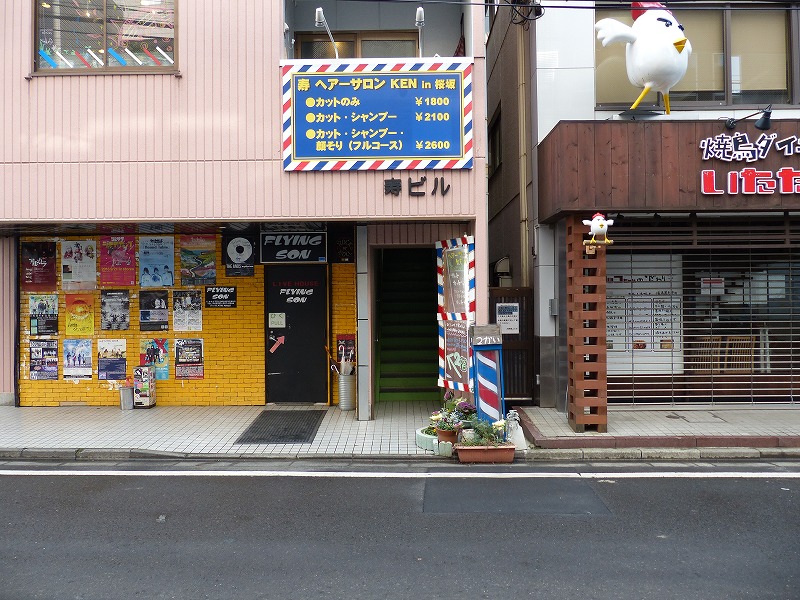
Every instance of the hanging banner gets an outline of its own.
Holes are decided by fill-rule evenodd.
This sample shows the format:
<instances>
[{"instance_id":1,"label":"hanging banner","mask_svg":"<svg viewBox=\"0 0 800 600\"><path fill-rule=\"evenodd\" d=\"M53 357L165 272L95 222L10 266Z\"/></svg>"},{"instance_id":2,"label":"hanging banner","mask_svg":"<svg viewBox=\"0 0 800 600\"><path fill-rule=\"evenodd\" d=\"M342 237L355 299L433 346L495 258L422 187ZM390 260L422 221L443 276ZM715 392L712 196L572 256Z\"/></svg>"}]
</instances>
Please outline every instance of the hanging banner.
<instances>
[{"instance_id":1,"label":"hanging banner","mask_svg":"<svg viewBox=\"0 0 800 600\"><path fill-rule=\"evenodd\" d=\"M140 341L140 366L153 366L155 369L155 376L156 380L169 380L169 351L168 353L169 340L165 338L156 338L154 339L144 339Z\"/></svg>"},{"instance_id":2,"label":"hanging banner","mask_svg":"<svg viewBox=\"0 0 800 600\"><path fill-rule=\"evenodd\" d=\"M157 291L141 291L139 295L140 313L140 331L165 331L169 329L168 319L169 315L168 306L168 298L169 292L165 290Z\"/></svg>"},{"instance_id":3,"label":"hanging banner","mask_svg":"<svg viewBox=\"0 0 800 600\"><path fill-rule=\"evenodd\" d=\"M437 58L404 61L380 60L337 61L319 60L281 60L283 99L283 166L286 171L417 169L470 169L473 165L472 61Z\"/></svg>"},{"instance_id":4,"label":"hanging banner","mask_svg":"<svg viewBox=\"0 0 800 600\"><path fill-rule=\"evenodd\" d=\"M91 379L92 375L92 339L65 339L63 348L64 356L64 360L63 375L64 379Z\"/></svg>"},{"instance_id":5,"label":"hanging banner","mask_svg":"<svg viewBox=\"0 0 800 600\"><path fill-rule=\"evenodd\" d=\"M30 336L47 335L58 335L58 297L55 293L51 295L30 295L29 300L30 330Z\"/></svg>"},{"instance_id":6,"label":"hanging banner","mask_svg":"<svg viewBox=\"0 0 800 600\"><path fill-rule=\"evenodd\" d=\"M102 236L99 240L100 266L100 285L134 286L136 282L135 237L131 235L124 236Z\"/></svg>"},{"instance_id":7,"label":"hanging banner","mask_svg":"<svg viewBox=\"0 0 800 600\"><path fill-rule=\"evenodd\" d=\"M201 295L199 290L180 291L176 290L173 294L173 331L202 331L202 310Z\"/></svg>"},{"instance_id":8,"label":"hanging banner","mask_svg":"<svg viewBox=\"0 0 800 600\"><path fill-rule=\"evenodd\" d=\"M66 240L61 242L61 258L62 290L91 290L97 288L97 249L96 242L91 240L70 241Z\"/></svg>"},{"instance_id":9,"label":"hanging banner","mask_svg":"<svg viewBox=\"0 0 800 600\"><path fill-rule=\"evenodd\" d=\"M30 340L30 346L29 348L30 356L29 380L58 380L58 340Z\"/></svg>"},{"instance_id":10,"label":"hanging banner","mask_svg":"<svg viewBox=\"0 0 800 600\"><path fill-rule=\"evenodd\" d=\"M249 236L239 236L227 234L223 237L222 244L225 266L225 273L227 277L253 276L254 272L256 243L254 238Z\"/></svg>"},{"instance_id":11,"label":"hanging banner","mask_svg":"<svg viewBox=\"0 0 800 600\"><path fill-rule=\"evenodd\" d=\"M21 242L21 259L22 275L20 285L21 291L57 291L57 262L56 258L57 246L55 242Z\"/></svg>"},{"instance_id":12,"label":"hanging banner","mask_svg":"<svg viewBox=\"0 0 800 600\"><path fill-rule=\"evenodd\" d=\"M66 308L65 331L67 335L94 335L94 296L91 294L65 294L65 300Z\"/></svg>"},{"instance_id":13,"label":"hanging banner","mask_svg":"<svg viewBox=\"0 0 800 600\"><path fill-rule=\"evenodd\" d=\"M139 236L139 287L170 287L174 285L174 238L170 236L155 237L149 236Z\"/></svg>"},{"instance_id":14,"label":"hanging banner","mask_svg":"<svg viewBox=\"0 0 800 600\"><path fill-rule=\"evenodd\" d=\"M175 365L176 379L204 379L203 339L175 339L176 354Z\"/></svg>"},{"instance_id":15,"label":"hanging banner","mask_svg":"<svg viewBox=\"0 0 800 600\"><path fill-rule=\"evenodd\" d=\"M181 285L212 285L216 283L216 237L212 235L181 235L180 240L181 274Z\"/></svg>"},{"instance_id":16,"label":"hanging banner","mask_svg":"<svg viewBox=\"0 0 800 600\"><path fill-rule=\"evenodd\" d=\"M98 339L98 380L125 380L127 376L126 343L126 339Z\"/></svg>"},{"instance_id":17,"label":"hanging banner","mask_svg":"<svg viewBox=\"0 0 800 600\"><path fill-rule=\"evenodd\" d=\"M101 330L128 330L130 325L130 299L128 290L101 290Z\"/></svg>"}]
</instances>

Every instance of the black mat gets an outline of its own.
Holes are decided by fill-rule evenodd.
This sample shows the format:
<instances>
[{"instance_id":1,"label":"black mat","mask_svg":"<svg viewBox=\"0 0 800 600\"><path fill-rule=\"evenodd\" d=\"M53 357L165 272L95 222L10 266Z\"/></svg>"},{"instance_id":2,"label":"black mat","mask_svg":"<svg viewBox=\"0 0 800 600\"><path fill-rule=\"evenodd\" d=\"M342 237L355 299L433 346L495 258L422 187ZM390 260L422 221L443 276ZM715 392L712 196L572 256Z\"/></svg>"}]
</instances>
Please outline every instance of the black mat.
<instances>
[{"instance_id":1,"label":"black mat","mask_svg":"<svg viewBox=\"0 0 800 600\"><path fill-rule=\"evenodd\" d=\"M256 418L240 436L235 443L240 444L276 444L299 443L311 443L327 411L323 410L295 410L291 411L269 410L259 414Z\"/></svg>"}]
</instances>

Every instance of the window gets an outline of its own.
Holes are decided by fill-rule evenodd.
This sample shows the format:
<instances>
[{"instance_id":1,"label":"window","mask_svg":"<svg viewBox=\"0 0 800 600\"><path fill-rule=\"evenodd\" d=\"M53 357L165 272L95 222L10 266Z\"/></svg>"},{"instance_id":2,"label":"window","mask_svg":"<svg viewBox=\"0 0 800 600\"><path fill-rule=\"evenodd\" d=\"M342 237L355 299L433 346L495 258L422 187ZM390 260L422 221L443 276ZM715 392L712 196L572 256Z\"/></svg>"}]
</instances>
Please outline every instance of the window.
<instances>
[{"instance_id":1,"label":"window","mask_svg":"<svg viewBox=\"0 0 800 600\"><path fill-rule=\"evenodd\" d=\"M791 102L790 72L789 13L785 10L752 10L741 8L709 9L691 10L684 8L674 11L693 47L686 76L670 91L670 103L691 102L711 104L785 104ZM639 94L628 81L625 60L625 44L617 43L605 47L598 41L596 45L596 99L598 104L631 104ZM598 11L597 19L612 18L628 25L632 23L631 10ZM643 104L656 105L659 99L652 92L643 100Z\"/></svg>"},{"instance_id":2,"label":"window","mask_svg":"<svg viewBox=\"0 0 800 600\"><path fill-rule=\"evenodd\" d=\"M93 70L119 72L165 70L175 72L175 0L49 0L36 3L35 70L39 73L60 73L89 72Z\"/></svg>"},{"instance_id":3,"label":"window","mask_svg":"<svg viewBox=\"0 0 800 600\"><path fill-rule=\"evenodd\" d=\"M370 32L350 33L334 32L333 35L340 59L355 58L375 58L414 57L418 55L418 32L398 32L394 31L388 34L384 32ZM335 59L334 47L326 34L298 34L297 58L304 59Z\"/></svg>"},{"instance_id":4,"label":"window","mask_svg":"<svg viewBox=\"0 0 800 600\"><path fill-rule=\"evenodd\" d=\"M500 166L502 161L502 146L501 119L499 113L492 121L489 127L488 134L488 172L490 177Z\"/></svg>"}]
</instances>

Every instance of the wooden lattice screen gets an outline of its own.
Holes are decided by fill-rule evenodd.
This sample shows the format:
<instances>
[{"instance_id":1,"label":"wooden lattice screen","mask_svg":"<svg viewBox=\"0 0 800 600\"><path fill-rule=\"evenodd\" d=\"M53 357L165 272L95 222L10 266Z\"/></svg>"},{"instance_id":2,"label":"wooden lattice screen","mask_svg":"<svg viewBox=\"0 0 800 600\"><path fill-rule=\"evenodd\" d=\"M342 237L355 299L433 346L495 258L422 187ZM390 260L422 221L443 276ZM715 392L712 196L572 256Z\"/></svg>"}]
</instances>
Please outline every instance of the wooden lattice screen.
<instances>
[{"instance_id":1,"label":"wooden lattice screen","mask_svg":"<svg viewBox=\"0 0 800 600\"><path fill-rule=\"evenodd\" d=\"M573 431L582 432L588 428L600 432L607 432L608 421L607 400L606 323L606 249L603 244L588 246L584 245L584 234L587 230L580 217L573 215L567 219L566 253L567 269L567 301L568 421Z\"/></svg>"}]
</instances>

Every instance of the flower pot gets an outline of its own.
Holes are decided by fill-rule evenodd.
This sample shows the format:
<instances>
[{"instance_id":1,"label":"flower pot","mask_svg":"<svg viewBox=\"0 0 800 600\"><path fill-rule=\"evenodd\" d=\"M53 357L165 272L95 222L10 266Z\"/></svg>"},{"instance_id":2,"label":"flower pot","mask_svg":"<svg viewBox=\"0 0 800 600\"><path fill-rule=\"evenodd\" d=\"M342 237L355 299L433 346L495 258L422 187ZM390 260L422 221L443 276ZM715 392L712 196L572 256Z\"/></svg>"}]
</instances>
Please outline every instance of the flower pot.
<instances>
[{"instance_id":1,"label":"flower pot","mask_svg":"<svg viewBox=\"0 0 800 600\"><path fill-rule=\"evenodd\" d=\"M443 442L447 442L456 443L457 439L457 430L443 430L436 428L438 441Z\"/></svg>"},{"instance_id":2,"label":"flower pot","mask_svg":"<svg viewBox=\"0 0 800 600\"><path fill-rule=\"evenodd\" d=\"M459 444L455 446L460 463L513 463L516 447L512 444L503 444L496 446L474 446Z\"/></svg>"}]
</instances>

